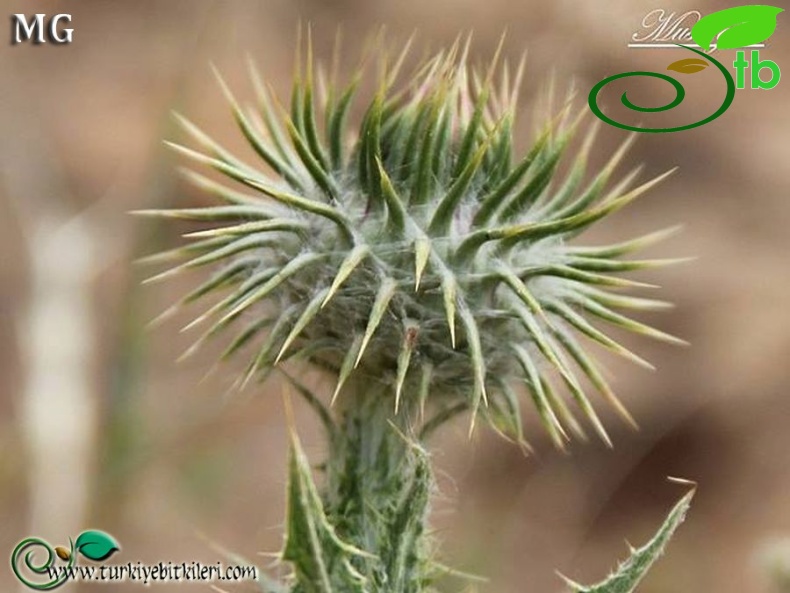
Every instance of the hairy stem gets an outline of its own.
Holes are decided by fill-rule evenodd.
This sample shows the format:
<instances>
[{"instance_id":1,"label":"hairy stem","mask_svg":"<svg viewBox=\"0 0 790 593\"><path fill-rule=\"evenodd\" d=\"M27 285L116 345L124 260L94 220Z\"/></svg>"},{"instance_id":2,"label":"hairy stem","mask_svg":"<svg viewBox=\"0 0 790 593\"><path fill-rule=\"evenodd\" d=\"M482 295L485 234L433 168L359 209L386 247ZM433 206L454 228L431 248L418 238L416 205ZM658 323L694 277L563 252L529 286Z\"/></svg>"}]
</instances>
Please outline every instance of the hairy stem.
<instances>
[{"instance_id":1,"label":"hairy stem","mask_svg":"<svg viewBox=\"0 0 790 593\"><path fill-rule=\"evenodd\" d=\"M385 388L368 384L351 385L340 398L342 402L340 428L330 447L327 469L327 479L323 497L327 517L341 539L370 555L353 558L354 567L367 580L367 590L394 593L416 593L424 590L427 583L429 567L425 527L432 476L426 453L411 434L412 407L404 404L398 414L394 414L394 396Z\"/></svg>"}]
</instances>

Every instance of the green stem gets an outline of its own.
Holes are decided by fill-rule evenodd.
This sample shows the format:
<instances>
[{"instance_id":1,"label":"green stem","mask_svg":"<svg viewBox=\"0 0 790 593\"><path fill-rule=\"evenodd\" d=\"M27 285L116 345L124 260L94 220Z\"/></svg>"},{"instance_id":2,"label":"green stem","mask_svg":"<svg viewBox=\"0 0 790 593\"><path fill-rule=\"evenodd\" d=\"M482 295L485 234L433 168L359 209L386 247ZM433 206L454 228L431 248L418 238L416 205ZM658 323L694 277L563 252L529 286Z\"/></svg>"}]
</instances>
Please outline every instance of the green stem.
<instances>
[{"instance_id":1,"label":"green stem","mask_svg":"<svg viewBox=\"0 0 790 593\"><path fill-rule=\"evenodd\" d=\"M414 407L405 402L398 414L394 413L394 395L380 387L372 387L369 383L349 386L340 396L340 429L331 443L327 467L327 479L323 494L326 515L340 539L372 555L353 559L354 568L366 578L368 591L394 593L418 593L426 589L430 567L428 557L429 549L425 534L429 495L433 482L430 466L425 452L412 434L410 418L414 418Z\"/></svg>"}]
</instances>

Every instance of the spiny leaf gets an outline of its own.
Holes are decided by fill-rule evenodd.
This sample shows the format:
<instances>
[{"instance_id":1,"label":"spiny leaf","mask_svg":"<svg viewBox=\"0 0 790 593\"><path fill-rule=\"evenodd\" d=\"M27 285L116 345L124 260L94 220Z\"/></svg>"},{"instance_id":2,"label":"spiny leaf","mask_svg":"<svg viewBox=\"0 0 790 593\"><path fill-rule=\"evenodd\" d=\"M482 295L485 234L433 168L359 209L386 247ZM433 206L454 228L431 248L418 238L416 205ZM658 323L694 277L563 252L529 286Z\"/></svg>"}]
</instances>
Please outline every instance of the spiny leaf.
<instances>
[{"instance_id":1,"label":"spiny leaf","mask_svg":"<svg viewBox=\"0 0 790 593\"><path fill-rule=\"evenodd\" d=\"M557 395L549 380L544 375L540 375L541 387L551 408L555 410L558 417L565 426L569 427L571 431L576 437L582 441L587 442L588 438L584 430L563 399ZM611 446L610 442L607 435L604 441Z\"/></svg>"},{"instance_id":2,"label":"spiny leaf","mask_svg":"<svg viewBox=\"0 0 790 593\"><path fill-rule=\"evenodd\" d=\"M258 102L259 109L263 117L264 124L268 132L275 149L286 162L292 163L295 160L288 148L284 133L278 122L270 95L261 79L257 68L251 58L248 58L247 63L248 69Z\"/></svg>"},{"instance_id":3,"label":"spiny leaf","mask_svg":"<svg viewBox=\"0 0 790 593\"><path fill-rule=\"evenodd\" d=\"M453 123L455 118L456 106L454 102L450 102L444 106L444 108L441 113L439 123L438 123L431 164L431 175L434 179L441 180L446 179L446 170L449 166L451 148L450 146Z\"/></svg>"},{"instance_id":4,"label":"spiny leaf","mask_svg":"<svg viewBox=\"0 0 790 593\"><path fill-rule=\"evenodd\" d=\"M542 222L532 222L486 230L482 230L471 234L461 245L458 250L459 258L463 259L466 250L475 248L488 241L497 240L503 240L503 247L510 247L522 240L528 240L532 241L550 235L566 233L585 227L602 218L619 210L671 174L675 170L671 170L624 195L608 201L590 210L559 219Z\"/></svg>"},{"instance_id":5,"label":"spiny leaf","mask_svg":"<svg viewBox=\"0 0 790 593\"><path fill-rule=\"evenodd\" d=\"M514 435L519 445L527 451L532 451L532 447L524 437L523 424L522 420L521 407L519 403L519 398L508 382L501 379L496 379L498 387L508 408L509 412L507 416L514 426Z\"/></svg>"},{"instance_id":6,"label":"spiny leaf","mask_svg":"<svg viewBox=\"0 0 790 593\"><path fill-rule=\"evenodd\" d=\"M294 325L290 333L284 342L275 360L276 365L293 342L316 316L320 309L329 290L325 288L317 292L306 306L299 318Z\"/></svg>"},{"instance_id":7,"label":"spiny leaf","mask_svg":"<svg viewBox=\"0 0 790 593\"><path fill-rule=\"evenodd\" d=\"M222 360L226 360L251 340L259 332L273 323L274 319L266 317L263 317L251 324L235 338L222 354L220 358Z\"/></svg>"},{"instance_id":8,"label":"spiny leaf","mask_svg":"<svg viewBox=\"0 0 790 593\"><path fill-rule=\"evenodd\" d=\"M141 265L150 265L164 263L185 258L198 252L212 251L215 247L219 247L229 243L232 239L225 237L198 241L179 247L136 259L135 263Z\"/></svg>"},{"instance_id":9,"label":"spiny leaf","mask_svg":"<svg viewBox=\"0 0 790 593\"><path fill-rule=\"evenodd\" d=\"M342 362L338 375L338 379L331 400L331 404L334 404L343 386L353 370L355 366L355 362L358 356L362 342L363 337L360 335L356 335L350 347L347 351Z\"/></svg>"},{"instance_id":10,"label":"spiny leaf","mask_svg":"<svg viewBox=\"0 0 790 593\"><path fill-rule=\"evenodd\" d=\"M262 286L233 307L225 316L225 318L230 318L253 304L262 300L273 290L283 282L304 268L316 262L326 258L326 254L310 253L306 253L298 256L289 262L269 280Z\"/></svg>"},{"instance_id":11,"label":"spiny leaf","mask_svg":"<svg viewBox=\"0 0 790 593\"><path fill-rule=\"evenodd\" d=\"M606 187L613 173L635 140L637 134L632 134L622 143L601 170L590 183L587 188L579 198L551 215L555 218L563 218L577 214L583 211L597 201ZM622 185L623 189L630 185L630 178L626 177L628 181ZM618 192L613 195L619 195Z\"/></svg>"},{"instance_id":12,"label":"spiny leaf","mask_svg":"<svg viewBox=\"0 0 790 593\"><path fill-rule=\"evenodd\" d=\"M455 316L456 312L457 288L457 283L454 277L449 273L443 273L441 282L443 297L443 301L446 317L447 324L449 329L451 339L451 343L453 350L456 346Z\"/></svg>"},{"instance_id":13,"label":"spiny leaf","mask_svg":"<svg viewBox=\"0 0 790 593\"><path fill-rule=\"evenodd\" d=\"M481 145L444 196L436 208L429 226L429 234L440 235L447 233L454 212L480 166L484 157L490 146L491 135L487 140Z\"/></svg>"},{"instance_id":14,"label":"spiny leaf","mask_svg":"<svg viewBox=\"0 0 790 593\"><path fill-rule=\"evenodd\" d=\"M606 201L592 209L549 221L532 223L503 227L490 231L481 231L483 241L502 239L504 247L511 247L516 243L524 239L532 241L548 235L566 233L587 227L594 222L621 209L673 173L676 169L672 169L623 195Z\"/></svg>"},{"instance_id":15,"label":"spiny leaf","mask_svg":"<svg viewBox=\"0 0 790 593\"><path fill-rule=\"evenodd\" d=\"M453 177L457 178L461 176L463 170L469 167L470 159L474 149L474 144L477 139L477 135L482 123L484 110L488 102L491 87L487 85L480 94L475 104L474 111L465 132L456 160Z\"/></svg>"},{"instance_id":16,"label":"spiny leaf","mask_svg":"<svg viewBox=\"0 0 790 593\"><path fill-rule=\"evenodd\" d=\"M572 257L567 260L566 264L578 270L598 272L623 272L661 267L689 262L693 258L681 258L619 261L607 259L590 257Z\"/></svg>"},{"instance_id":17,"label":"spiny leaf","mask_svg":"<svg viewBox=\"0 0 790 593\"><path fill-rule=\"evenodd\" d=\"M432 175L431 166L433 158L433 153L436 148L435 144L444 104L444 88L432 98L426 120L426 128L420 148L417 160L417 168L411 193L410 202L414 204L422 204L428 199L432 184Z\"/></svg>"},{"instance_id":18,"label":"spiny leaf","mask_svg":"<svg viewBox=\"0 0 790 593\"><path fill-rule=\"evenodd\" d=\"M564 380L574 401L585 416L589 420L599 437L609 448L613 448L613 443L600 418L581 387L572 374L568 376L563 375Z\"/></svg>"},{"instance_id":19,"label":"spiny leaf","mask_svg":"<svg viewBox=\"0 0 790 593\"><path fill-rule=\"evenodd\" d=\"M282 558L294 564L300 582L309 593L336 593L337 589L331 572L346 570L347 574L340 576L339 580L352 592L362 593L365 589L358 573L348 572L351 565L338 561L369 555L340 539L325 514L322 502L312 478L309 464L292 427L290 451L286 537Z\"/></svg>"},{"instance_id":20,"label":"spiny leaf","mask_svg":"<svg viewBox=\"0 0 790 593\"><path fill-rule=\"evenodd\" d=\"M551 192L550 197L541 204L540 211L540 217L548 216L552 215L568 204L579 186L583 180L587 167L590 152L594 143L595 138L600 126L597 121L591 128L584 140L580 152L575 159L572 167L561 187L555 192Z\"/></svg>"},{"instance_id":21,"label":"spiny leaf","mask_svg":"<svg viewBox=\"0 0 790 593\"><path fill-rule=\"evenodd\" d=\"M550 339L548 334L542 330L540 326L530 313L519 307L514 308L540 352L557 370L570 391L573 398L577 404L591 422L597 433L606 444L611 447L612 443L598 416L560 351ZM541 319L550 330L554 329L548 318L540 310L532 311L541 313Z\"/></svg>"},{"instance_id":22,"label":"spiny leaf","mask_svg":"<svg viewBox=\"0 0 790 593\"><path fill-rule=\"evenodd\" d=\"M267 337L255 356L248 366L240 383L240 389L244 389L252 378L258 373L262 371L261 378L265 378L268 375L272 368L274 354L277 350L277 346L286 336L300 311L300 307L295 304L287 308L277 319Z\"/></svg>"},{"instance_id":23,"label":"spiny leaf","mask_svg":"<svg viewBox=\"0 0 790 593\"><path fill-rule=\"evenodd\" d=\"M658 558L664 553L667 543L685 518L695 491L692 490L682 498L670 512L665 522L651 540L640 549L632 549L630 558L619 565L616 571L601 582L591 586L584 586L562 577L573 593L632 593Z\"/></svg>"},{"instance_id":24,"label":"spiny leaf","mask_svg":"<svg viewBox=\"0 0 790 593\"><path fill-rule=\"evenodd\" d=\"M217 289L225 286L242 273L254 269L258 262L255 258L244 258L230 263L216 273L207 281L203 283L184 297L174 305L170 307L150 323L156 325L175 314L182 307Z\"/></svg>"},{"instance_id":25,"label":"spiny leaf","mask_svg":"<svg viewBox=\"0 0 790 593\"><path fill-rule=\"evenodd\" d=\"M557 448L563 450L568 437L565 433L554 412L547 398L540 380L538 371L529 354L522 346L514 343L513 347L516 358L521 365L525 373L529 390L543 425Z\"/></svg>"},{"instance_id":26,"label":"spiny leaf","mask_svg":"<svg viewBox=\"0 0 790 593\"><path fill-rule=\"evenodd\" d=\"M339 169L343 166L344 162L343 137L345 122L350 105L359 83L358 75L352 82L341 96L335 108L328 115L329 125L330 158L334 168Z\"/></svg>"},{"instance_id":27,"label":"spiny leaf","mask_svg":"<svg viewBox=\"0 0 790 593\"><path fill-rule=\"evenodd\" d=\"M502 265L497 268L497 273L518 298L526 305L533 314L545 318L545 314L543 312L539 302L529 290L521 279L508 267Z\"/></svg>"},{"instance_id":28,"label":"spiny leaf","mask_svg":"<svg viewBox=\"0 0 790 593\"><path fill-rule=\"evenodd\" d=\"M257 206L239 205L221 206L198 208L145 210L132 211L132 214L143 216L201 221L219 222L228 220L269 219L272 215L265 209Z\"/></svg>"},{"instance_id":29,"label":"spiny leaf","mask_svg":"<svg viewBox=\"0 0 790 593\"><path fill-rule=\"evenodd\" d=\"M258 233L277 231L302 232L308 229L308 225L300 221L285 219L274 219L258 222L250 222L232 226L193 232L183 235L188 238L205 238L228 235L233 236L239 235L243 236Z\"/></svg>"},{"instance_id":30,"label":"spiny leaf","mask_svg":"<svg viewBox=\"0 0 790 593\"><path fill-rule=\"evenodd\" d=\"M615 294L589 286L577 285L574 290L605 306L610 307L650 311L663 310L672 308L673 304L666 301L636 297L627 296Z\"/></svg>"},{"instance_id":31,"label":"spiny leaf","mask_svg":"<svg viewBox=\"0 0 790 593\"><path fill-rule=\"evenodd\" d=\"M419 326L413 323L407 323L404 328L403 338L401 343L401 347L397 361L397 370L395 388L395 413L398 414L402 390L412 355L419 337Z\"/></svg>"},{"instance_id":32,"label":"spiny leaf","mask_svg":"<svg viewBox=\"0 0 790 593\"><path fill-rule=\"evenodd\" d=\"M417 238L414 246L415 256L415 292L419 290L420 283L431 252L431 243L429 239L425 238ZM451 327L451 331L454 335L454 331ZM448 315L448 324L450 318ZM453 337L453 345L455 341Z\"/></svg>"},{"instance_id":33,"label":"spiny leaf","mask_svg":"<svg viewBox=\"0 0 790 593\"><path fill-rule=\"evenodd\" d=\"M297 188L304 188L297 173L284 161L272 151L264 138L260 136L258 131L244 113L227 85L216 68L212 64L212 69L224 95L231 107L235 119L244 136L258 155L279 174L283 176L291 185Z\"/></svg>"},{"instance_id":34,"label":"spiny leaf","mask_svg":"<svg viewBox=\"0 0 790 593\"><path fill-rule=\"evenodd\" d=\"M211 195L213 195L230 204L244 206L254 206L262 215L266 215L271 218L281 217L284 213L282 209L273 204L268 200L260 197L251 195L229 188L183 166L179 171L185 179L199 189Z\"/></svg>"},{"instance_id":35,"label":"spiny leaf","mask_svg":"<svg viewBox=\"0 0 790 593\"><path fill-rule=\"evenodd\" d=\"M313 95L313 55L312 36L308 33L308 41L306 65L306 76L303 88L303 118L305 134L310 151L323 170L328 170L328 164L326 155L319 139L315 119Z\"/></svg>"},{"instance_id":36,"label":"spiny leaf","mask_svg":"<svg viewBox=\"0 0 790 593\"><path fill-rule=\"evenodd\" d=\"M503 201L530 170L538 157L546 150L551 134L551 128L547 128L530 151L523 159L496 188L480 200L481 204L472 221L474 227L485 226L491 218Z\"/></svg>"},{"instance_id":37,"label":"spiny leaf","mask_svg":"<svg viewBox=\"0 0 790 593\"><path fill-rule=\"evenodd\" d=\"M549 265L526 269L518 272L519 278L526 279L535 276L552 276L582 283L612 287L617 288L656 288L655 285L619 277L591 272L587 272L563 265Z\"/></svg>"},{"instance_id":38,"label":"spiny leaf","mask_svg":"<svg viewBox=\"0 0 790 593\"><path fill-rule=\"evenodd\" d=\"M370 314L365 332L354 365L355 369L359 364L370 340L378 327L397 288L397 283L392 279L386 277L382 282L377 294Z\"/></svg>"},{"instance_id":39,"label":"spiny leaf","mask_svg":"<svg viewBox=\"0 0 790 593\"><path fill-rule=\"evenodd\" d=\"M561 317L580 332L609 349L613 352L639 365L654 371L655 367L645 360L632 352L590 324L585 318L563 303L555 301L546 305L547 308Z\"/></svg>"},{"instance_id":40,"label":"spiny leaf","mask_svg":"<svg viewBox=\"0 0 790 593\"><path fill-rule=\"evenodd\" d=\"M637 423L616 395L603 377L593 361L585 352L584 350L570 334L558 328L554 328L557 339L576 362L581 370L583 371L593 385L601 394L604 398L614 409L622 419L634 429L638 429Z\"/></svg>"},{"instance_id":41,"label":"spiny leaf","mask_svg":"<svg viewBox=\"0 0 790 593\"><path fill-rule=\"evenodd\" d=\"M271 239L257 235L254 235L240 238L229 243L225 241L220 242L221 247L208 253L188 261L176 267L146 279L142 282L145 284L162 281L178 274L187 269L198 267L219 261L240 253L250 250L269 246Z\"/></svg>"},{"instance_id":42,"label":"spiny leaf","mask_svg":"<svg viewBox=\"0 0 790 593\"><path fill-rule=\"evenodd\" d=\"M617 257L631 253L646 248L667 238L674 235L681 230L681 226L676 226L648 234L625 242L607 246L593 247L570 246L566 248L568 253L577 255L600 258L609 257Z\"/></svg>"},{"instance_id":43,"label":"spiny leaf","mask_svg":"<svg viewBox=\"0 0 790 593\"><path fill-rule=\"evenodd\" d=\"M575 383L573 376L560 359L548 339L548 336L540 326L537 321L531 313L520 306L514 305L513 309L521 320L527 332L539 351L560 373L571 384Z\"/></svg>"},{"instance_id":44,"label":"spiny leaf","mask_svg":"<svg viewBox=\"0 0 790 593\"><path fill-rule=\"evenodd\" d=\"M261 191L272 198L282 203L307 212L321 216L336 223L345 236L351 242L353 235L351 223L336 209L330 206L311 200L284 192L279 191L274 188L264 184L255 179L245 179L244 182L248 185Z\"/></svg>"},{"instance_id":45,"label":"spiny leaf","mask_svg":"<svg viewBox=\"0 0 790 593\"><path fill-rule=\"evenodd\" d=\"M385 183L380 177L382 168L381 163L381 123L383 103L384 99L382 95L384 90L380 90L373 102L363 121L361 132L362 138L359 154L359 171L360 185L367 189L369 205L378 207L381 199Z\"/></svg>"},{"instance_id":46,"label":"spiny leaf","mask_svg":"<svg viewBox=\"0 0 790 593\"><path fill-rule=\"evenodd\" d=\"M378 156L377 156L376 161L381 187L381 192L387 206L388 212L388 224L397 231L404 232L406 214L404 204L401 197L397 193L392 184L392 182Z\"/></svg>"},{"instance_id":47,"label":"spiny leaf","mask_svg":"<svg viewBox=\"0 0 790 593\"><path fill-rule=\"evenodd\" d=\"M353 248L349 253L340 266L336 274L331 286L322 303L321 308L325 307L332 298L343 283L357 267L370 253L370 248L364 243Z\"/></svg>"},{"instance_id":48,"label":"spiny leaf","mask_svg":"<svg viewBox=\"0 0 790 593\"><path fill-rule=\"evenodd\" d=\"M529 204L535 202L540 195L548 186L552 179L556 167L571 137L567 134L559 141L557 145L539 166L531 178L506 204L499 219L508 220L522 213Z\"/></svg>"},{"instance_id":49,"label":"spiny leaf","mask_svg":"<svg viewBox=\"0 0 790 593\"><path fill-rule=\"evenodd\" d=\"M318 185L330 200L336 200L340 192L335 181L332 176L324 167L310 150L305 139L294 122L289 119L285 123L294 148L308 171Z\"/></svg>"},{"instance_id":50,"label":"spiny leaf","mask_svg":"<svg viewBox=\"0 0 790 593\"><path fill-rule=\"evenodd\" d=\"M417 151L419 142L425 127L425 123L428 118L431 107L430 103L425 103L416 108L417 112L410 127L410 132L403 151L403 159L398 168L401 179L414 179L416 183L416 176L414 166L418 161L419 156Z\"/></svg>"},{"instance_id":51,"label":"spiny leaf","mask_svg":"<svg viewBox=\"0 0 790 593\"><path fill-rule=\"evenodd\" d=\"M610 310L604 306L590 299L577 298L576 301L588 312L612 324L617 325L635 333L639 333L658 340L678 345L689 345L686 341L651 327L645 324L637 322L625 316Z\"/></svg>"},{"instance_id":52,"label":"spiny leaf","mask_svg":"<svg viewBox=\"0 0 790 593\"><path fill-rule=\"evenodd\" d=\"M485 384L486 372L486 365L484 360L479 328L469 308L464 301L460 301L459 316L465 331L472 367L474 384L471 397L473 421L481 401L487 405L487 397Z\"/></svg>"},{"instance_id":53,"label":"spiny leaf","mask_svg":"<svg viewBox=\"0 0 790 593\"><path fill-rule=\"evenodd\" d=\"M234 180L244 183L245 179L250 178L255 178L265 182L269 181L265 174L250 167L234 158L218 158L214 156L210 156L173 142L165 141L164 143L167 147L197 163L208 166ZM216 153L216 149L210 152Z\"/></svg>"},{"instance_id":54,"label":"spiny leaf","mask_svg":"<svg viewBox=\"0 0 790 593\"><path fill-rule=\"evenodd\" d=\"M229 295L216 303L202 314L194 319L179 331L185 332L202 323L214 315L220 312L229 310L249 295L260 286L268 281L277 273L277 269L264 269L255 271ZM224 317L218 321L209 333L214 332L228 324L242 312L240 310Z\"/></svg>"},{"instance_id":55,"label":"spiny leaf","mask_svg":"<svg viewBox=\"0 0 790 593\"><path fill-rule=\"evenodd\" d=\"M219 169L222 165L229 170L237 171L241 174L256 175L261 175L255 169L234 155L213 139L196 125L181 114L174 113L174 117L183 129L197 142L205 149L209 151L215 158L202 156L211 160L215 161L215 168ZM189 156L189 150L176 144L167 141L165 144L185 155ZM198 156L201 153L193 153Z\"/></svg>"}]
</instances>

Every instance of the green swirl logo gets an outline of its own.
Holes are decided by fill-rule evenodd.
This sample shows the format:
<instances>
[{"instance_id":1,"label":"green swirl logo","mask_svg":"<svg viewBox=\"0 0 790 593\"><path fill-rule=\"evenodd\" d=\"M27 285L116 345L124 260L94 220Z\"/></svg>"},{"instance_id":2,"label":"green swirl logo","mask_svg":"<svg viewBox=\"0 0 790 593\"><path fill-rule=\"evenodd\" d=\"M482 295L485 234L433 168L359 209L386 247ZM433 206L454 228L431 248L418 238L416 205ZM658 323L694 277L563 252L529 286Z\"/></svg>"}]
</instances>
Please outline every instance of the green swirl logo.
<instances>
[{"instance_id":1,"label":"green swirl logo","mask_svg":"<svg viewBox=\"0 0 790 593\"><path fill-rule=\"evenodd\" d=\"M622 104L630 110L642 113L651 113L671 110L681 104L686 94L683 85L675 78L667 74L648 71L638 71L622 73L603 79L592 88L588 97L588 104L595 115L606 123L625 130L648 133L666 133L688 130L709 123L723 114L735 99L736 83L729 71L717 60L703 51L687 46L677 45L703 58L689 58L672 63L667 69L690 75L705 69L709 63L715 65L726 81L727 89L723 102L713 114L699 121L684 125L665 128L640 127L619 122L604 114L598 103L599 94L606 85L620 79L634 77L652 77L668 82L675 88L675 98L667 104L655 107L645 107L634 104L624 91L621 97ZM692 38L702 49L709 51L713 48L715 39L717 49L732 49L761 43L772 35L776 27L777 16L784 9L765 5L756 5L729 8L703 17L691 29ZM742 88L739 71L738 88ZM760 86L760 88L773 88L773 86Z\"/></svg>"},{"instance_id":2,"label":"green swirl logo","mask_svg":"<svg viewBox=\"0 0 790 593\"><path fill-rule=\"evenodd\" d=\"M18 543L11 554L11 567L18 580L31 589L39 591L46 591L54 589L65 583L70 578L71 570L76 564L77 556L81 555L90 560L98 562L105 560L121 547L108 533L96 530L89 530L81 533L76 540L69 539L69 547L58 546L54 547L41 538L29 537ZM43 551L46 556L42 559L39 553Z\"/></svg>"},{"instance_id":3,"label":"green swirl logo","mask_svg":"<svg viewBox=\"0 0 790 593\"><path fill-rule=\"evenodd\" d=\"M643 107L635 104L628 99L627 92L622 93L621 101L626 107L634 111L646 113L668 111L681 104L685 97L685 89L678 80L666 74L648 71L637 71L618 74L604 79L595 85L589 94L588 101L590 108L597 117L609 124L625 130L649 133L663 133L683 131L706 124L722 115L729 107L734 100L736 87L734 79L727 69L717 60L701 51L682 45L678 45L701 56L715 65L725 78L727 86L727 91L723 102L716 112L702 120L685 125L667 128L648 128L630 125L619 122L604 114L598 105L598 95L606 85L616 80L624 78L646 76L664 80L673 85L677 96L670 103L656 107Z\"/></svg>"},{"instance_id":4,"label":"green swirl logo","mask_svg":"<svg viewBox=\"0 0 790 593\"><path fill-rule=\"evenodd\" d=\"M60 548L56 549L43 539L31 537L20 542L15 548L11 557L11 567L16 577L29 588L41 591L51 590L63 584L68 578L68 573L64 570L58 572L58 576L53 577L52 569L56 566L56 556L67 560L67 567L71 568L75 563L74 546L70 539L70 549ZM40 582L30 580L23 571L23 567L26 572L35 575L47 577L51 580ZM42 562L38 563L35 558L36 552L42 548L46 553L46 557Z\"/></svg>"}]
</instances>

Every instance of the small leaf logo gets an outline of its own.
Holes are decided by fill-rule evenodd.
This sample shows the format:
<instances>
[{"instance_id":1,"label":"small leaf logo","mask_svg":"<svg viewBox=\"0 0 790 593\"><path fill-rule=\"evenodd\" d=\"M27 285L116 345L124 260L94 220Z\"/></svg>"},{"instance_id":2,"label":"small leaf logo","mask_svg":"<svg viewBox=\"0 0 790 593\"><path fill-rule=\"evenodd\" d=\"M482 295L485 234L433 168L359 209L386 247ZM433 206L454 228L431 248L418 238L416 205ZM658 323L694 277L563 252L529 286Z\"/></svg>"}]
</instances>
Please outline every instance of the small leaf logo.
<instances>
[{"instance_id":1,"label":"small leaf logo","mask_svg":"<svg viewBox=\"0 0 790 593\"><path fill-rule=\"evenodd\" d=\"M708 67L708 63L704 60L695 58L686 58L674 62L667 67L667 70L674 71L685 74L690 74L702 71L703 70Z\"/></svg>"},{"instance_id":2,"label":"small leaf logo","mask_svg":"<svg viewBox=\"0 0 790 593\"><path fill-rule=\"evenodd\" d=\"M95 561L102 561L107 559L116 551L120 550L119 544L108 534L104 532L96 530L89 530L80 534L75 543L75 549L84 556L89 559Z\"/></svg>"},{"instance_id":3,"label":"small leaf logo","mask_svg":"<svg viewBox=\"0 0 790 593\"><path fill-rule=\"evenodd\" d=\"M760 43L768 39L774 33L777 23L777 15L785 10L777 7L765 5L751 5L730 8L712 13L700 19L693 27L691 31L693 40L706 51L710 50L714 39L718 34L717 43L717 49L732 49Z\"/></svg>"},{"instance_id":4,"label":"small leaf logo","mask_svg":"<svg viewBox=\"0 0 790 593\"><path fill-rule=\"evenodd\" d=\"M71 555L70 551L66 548L62 546L58 546L54 548L57 555L61 560L66 561L70 559Z\"/></svg>"}]
</instances>

